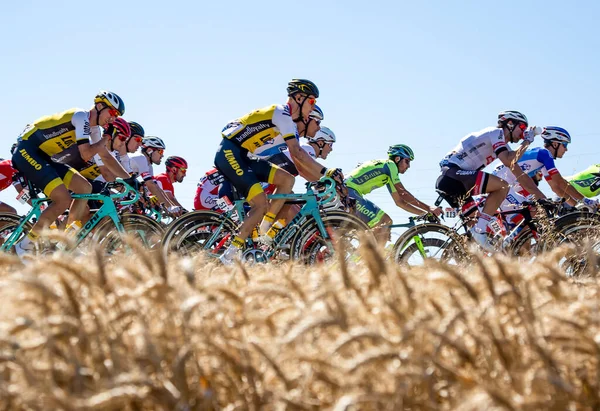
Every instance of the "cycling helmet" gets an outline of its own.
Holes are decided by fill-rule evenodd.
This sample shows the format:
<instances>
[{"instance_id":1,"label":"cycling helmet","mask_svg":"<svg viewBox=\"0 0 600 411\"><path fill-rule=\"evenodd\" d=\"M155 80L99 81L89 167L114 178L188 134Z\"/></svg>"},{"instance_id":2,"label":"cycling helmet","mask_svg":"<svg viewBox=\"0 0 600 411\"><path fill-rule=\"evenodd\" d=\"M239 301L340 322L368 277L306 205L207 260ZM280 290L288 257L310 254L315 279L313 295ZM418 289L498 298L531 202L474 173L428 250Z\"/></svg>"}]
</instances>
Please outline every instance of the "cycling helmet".
<instances>
[{"instance_id":1,"label":"cycling helmet","mask_svg":"<svg viewBox=\"0 0 600 411\"><path fill-rule=\"evenodd\" d=\"M569 132L563 128L554 126L547 126L543 131L541 137L547 142L555 141L567 143L571 143L571 138Z\"/></svg>"},{"instance_id":2,"label":"cycling helmet","mask_svg":"<svg viewBox=\"0 0 600 411\"><path fill-rule=\"evenodd\" d=\"M183 168L187 169L188 167L186 160L181 157L177 156L171 156L166 159L166 160L165 164L167 168L172 168L170 167L179 168Z\"/></svg>"},{"instance_id":3,"label":"cycling helmet","mask_svg":"<svg viewBox=\"0 0 600 411\"><path fill-rule=\"evenodd\" d=\"M323 111L321 110L319 106L315 105L313 109L309 115L309 117L313 119L319 121L317 122L323 121L324 117Z\"/></svg>"},{"instance_id":4,"label":"cycling helmet","mask_svg":"<svg viewBox=\"0 0 600 411\"><path fill-rule=\"evenodd\" d=\"M112 92L101 90L96 96L93 103L103 103L109 107L116 109L119 113L120 116L123 116L125 112L125 106L123 100L116 94Z\"/></svg>"},{"instance_id":5,"label":"cycling helmet","mask_svg":"<svg viewBox=\"0 0 600 411\"><path fill-rule=\"evenodd\" d=\"M522 122L528 125L528 121L527 117L523 114L517 111L507 110L508 111L503 111L498 114L498 123L503 125L507 122L511 120L519 122Z\"/></svg>"},{"instance_id":6,"label":"cycling helmet","mask_svg":"<svg viewBox=\"0 0 600 411\"><path fill-rule=\"evenodd\" d=\"M131 136L136 135L143 137L145 136L145 132L143 128L139 123L131 121L130 123L129 121L129 125L131 129Z\"/></svg>"},{"instance_id":7,"label":"cycling helmet","mask_svg":"<svg viewBox=\"0 0 600 411\"><path fill-rule=\"evenodd\" d=\"M321 140L325 141L327 143L335 143L336 139L335 135L332 130L327 127L321 127L319 131L316 133L314 137L309 139L308 141L313 143L318 141Z\"/></svg>"},{"instance_id":8,"label":"cycling helmet","mask_svg":"<svg viewBox=\"0 0 600 411\"><path fill-rule=\"evenodd\" d=\"M131 136L131 129L129 123L123 119L119 117L110 125L109 130L113 138L119 135L120 140L124 141Z\"/></svg>"},{"instance_id":9,"label":"cycling helmet","mask_svg":"<svg viewBox=\"0 0 600 411\"><path fill-rule=\"evenodd\" d=\"M304 79L292 79L288 84L287 90L288 96L292 96L298 93L303 93L307 95L314 95L317 99L319 96L319 91L316 85L311 81Z\"/></svg>"},{"instance_id":10,"label":"cycling helmet","mask_svg":"<svg viewBox=\"0 0 600 411\"><path fill-rule=\"evenodd\" d=\"M11 145L10 153L13 154L14 154L14 153L16 150L18 143L13 143L12 147Z\"/></svg>"},{"instance_id":11,"label":"cycling helmet","mask_svg":"<svg viewBox=\"0 0 600 411\"><path fill-rule=\"evenodd\" d=\"M398 144L396 145L390 146L387 153L389 158L392 159L397 156L401 157L402 158L407 158L412 161L414 160L414 154L411 148L406 145L402 144Z\"/></svg>"},{"instance_id":12,"label":"cycling helmet","mask_svg":"<svg viewBox=\"0 0 600 411\"><path fill-rule=\"evenodd\" d=\"M142 139L142 147L145 148L166 149L166 147L163 141L163 140L158 137L154 136L149 136Z\"/></svg>"}]
</instances>

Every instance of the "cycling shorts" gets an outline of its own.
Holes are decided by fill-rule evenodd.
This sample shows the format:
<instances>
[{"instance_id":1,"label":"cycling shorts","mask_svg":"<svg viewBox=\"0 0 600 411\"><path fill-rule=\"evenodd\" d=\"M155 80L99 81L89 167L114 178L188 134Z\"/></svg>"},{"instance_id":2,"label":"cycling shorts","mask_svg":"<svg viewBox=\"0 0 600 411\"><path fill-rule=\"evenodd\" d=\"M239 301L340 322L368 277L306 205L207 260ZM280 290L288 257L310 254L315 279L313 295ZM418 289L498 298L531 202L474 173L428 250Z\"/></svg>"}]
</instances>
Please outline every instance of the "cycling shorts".
<instances>
[{"instance_id":1,"label":"cycling shorts","mask_svg":"<svg viewBox=\"0 0 600 411\"><path fill-rule=\"evenodd\" d=\"M32 183L39 189L42 189L45 194L49 197L54 189L63 184L68 188L72 177L78 172L70 166L52 161L50 156L40 150L38 144L32 140L20 140L13 155L12 160L13 167L19 171Z\"/></svg>"},{"instance_id":2,"label":"cycling shorts","mask_svg":"<svg viewBox=\"0 0 600 411\"><path fill-rule=\"evenodd\" d=\"M489 176L490 175L480 170L465 170L453 165L442 167L441 173L436 182L436 189L445 200L454 208L459 208L464 204L470 204L474 202L472 196L486 193Z\"/></svg>"},{"instance_id":3,"label":"cycling shorts","mask_svg":"<svg viewBox=\"0 0 600 411\"><path fill-rule=\"evenodd\" d=\"M217 169L223 174L246 200L250 201L257 195L264 192L260 182L264 182L273 183L275 172L281 169L265 160L248 158L248 151L227 139L223 139L215 157L214 164Z\"/></svg>"},{"instance_id":4,"label":"cycling shorts","mask_svg":"<svg viewBox=\"0 0 600 411\"><path fill-rule=\"evenodd\" d=\"M382 210L372 202L362 197L357 191L353 189L348 187L348 197L355 200L354 212L357 217L367 224L371 229L381 222L382 218L385 216L385 212Z\"/></svg>"}]
</instances>

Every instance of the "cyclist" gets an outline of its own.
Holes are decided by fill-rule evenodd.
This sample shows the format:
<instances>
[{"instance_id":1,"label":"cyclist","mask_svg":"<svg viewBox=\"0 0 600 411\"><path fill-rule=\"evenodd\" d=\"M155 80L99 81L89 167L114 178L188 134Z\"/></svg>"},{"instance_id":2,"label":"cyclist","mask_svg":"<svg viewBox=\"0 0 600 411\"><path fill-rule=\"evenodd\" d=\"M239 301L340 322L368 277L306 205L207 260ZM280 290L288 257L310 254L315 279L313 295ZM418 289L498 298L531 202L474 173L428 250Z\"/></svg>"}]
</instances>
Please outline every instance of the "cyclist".
<instances>
[{"instance_id":1,"label":"cyclist","mask_svg":"<svg viewBox=\"0 0 600 411\"><path fill-rule=\"evenodd\" d=\"M165 193L156 183L153 179L154 175L153 170L153 164L159 165L164 155L164 151L166 147L162 139L155 136L148 136L143 139L141 147L141 152L133 154L130 158L132 171L142 177L148 190L160 203L164 204L169 212L177 216L181 214L182 210L180 207L172 203Z\"/></svg>"},{"instance_id":2,"label":"cyclist","mask_svg":"<svg viewBox=\"0 0 600 411\"><path fill-rule=\"evenodd\" d=\"M90 193L91 184L75 170L67 165L54 162L51 157L76 146L81 157L87 161L97 154L105 156L107 164L116 161L106 150L105 140L101 132L101 127L111 123L125 112L124 102L116 93L101 90L94 98L94 106L88 111L77 109L71 109L61 113L43 117L28 125L19 137L16 149L12 158L13 166L35 185L43 190L52 201L42 213L26 237L14 246L18 256L34 249L34 243L38 238L41 230L48 227L61 213L70 208L68 223L72 224L81 220L86 208L86 200L73 201L69 191L76 193ZM78 140L86 139L84 143L78 145Z\"/></svg>"},{"instance_id":3,"label":"cyclist","mask_svg":"<svg viewBox=\"0 0 600 411\"><path fill-rule=\"evenodd\" d=\"M369 200L363 197L375 189L386 186L394 201L397 206L409 212L416 214L432 213L437 216L441 214L442 208L430 206L420 201L404 188L399 178L399 174L404 174L409 168L411 163L414 159L414 154L411 148L403 144L399 144L388 147L388 160L374 160L362 164L350 172L345 182L348 189L348 197L355 201L355 214L371 228L379 242L383 245L390 239L392 219L382 210Z\"/></svg>"},{"instance_id":4,"label":"cyclist","mask_svg":"<svg viewBox=\"0 0 600 411\"><path fill-rule=\"evenodd\" d=\"M95 156L94 159L102 175L97 178L98 181L114 181L116 177L128 178L130 173L132 172L130 160L127 154L127 140L131 138L131 128L128 122L121 118L118 118L106 128L105 133L109 135L109 138L107 144L107 148L112 156L121 164L123 170L118 170L118 175L105 165L100 155ZM126 176L121 175L124 171L126 172Z\"/></svg>"},{"instance_id":5,"label":"cyclist","mask_svg":"<svg viewBox=\"0 0 600 411\"><path fill-rule=\"evenodd\" d=\"M267 231L286 200L279 200L268 202L260 182L266 182L277 185L277 194L289 194L294 186L294 177L280 168L264 160L247 158L249 153L280 135L286 143L296 166L301 172L331 176L342 184L343 176L340 169L328 170L313 159L300 147L298 140L300 134L306 133L310 114L319 96L319 90L312 81L301 79L293 79L287 86L288 98L286 105L274 105L257 110L227 124L222 131L222 141L215 157L215 166L247 200L251 208L248 216L239 228L239 232L233 239L230 246L221 257L221 261L226 264L232 263L234 258L240 256L246 239L261 220L261 231ZM271 227L263 237L267 244L274 233L275 227Z\"/></svg>"},{"instance_id":6,"label":"cyclist","mask_svg":"<svg viewBox=\"0 0 600 411\"><path fill-rule=\"evenodd\" d=\"M145 131L139 123L135 122L129 122L130 130L131 128L131 133L130 137L126 141L127 153L135 153L141 147L143 140L145 136Z\"/></svg>"},{"instance_id":7,"label":"cyclist","mask_svg":"<svg viewBox=\"0 0 600 411\"><path fill-rule=\"evenodd\" d=\"M583 196L587 198L592 198L598 196L600 193L600 164L596 164L591 166L584 170L570 177L566 178L573 187Z\"/></svg>"},{"instance_id":8,"label":"cyclist","mask_svg":"<svg viewBox=\"0 0 600 411\"><path fill-rule=\"evenodd\" d=\"M521 186L536 198L544 198L543 194L528 175L522 172L517 162L540 131L537 127L528 127L528 121L525 115L517 111L503 111L498 114L498 127L491 127L470 134L461 139L459 143L440 163L441 173L436 182L436 189L452 207L459 208L463 202L463 215L468 215L476 210L476 205L471 196L488 193L483 209L476 223L470 230L473 239L486 250L494 250L487 235L488 225L497 209L508 194L509 187L507 182L496 176L483 172L482 169L497 158L513 173ZM512 151L506 143L515 143L524 140L516 151Z\"/></svg>"},{"instance_id":9,"label":"cyclist","mask_svg":"<svg viewBox=\"0 0 600 411\"><path fill-rule=\"evenodd\" d=\"M218 210L217 203L218 199L222 197L220 194L220 186L225 180L222 174L215 168L214 168L205 173L205 174L199 181L194 198L194 210Z\"/></svg>"},{"instance_id":10,"label":"cyclist","mask_svg":"<svg viewBox=\"0 0 600 411\"><path fill-rule=\"evenodd\" d=\"M583 200L584 196L568 183L555 166L555 159L561 159L567 151L567 147L571 142L571 136L564 128L553 126L544 127L541 137L544 141L544 147L529 148L518 161L519 168L533 178L539 170L544 176L553 192L560 197L566 198L568 204L573 205ZM511 184L509 193L499 208L503 211L509 211L519 206L529 196L529 192L521 187L512 173L505 165L499 165L492 173ZM522 216L517 214L507 220L512 223L517 223ZM595 202L588 201L586 205L591 207Z\"/></svg>"},{"instance_id":11,"label":"cyclist","mask_svg":"<svg viewBox=\"0 0 600 411\"><path fill-rule=\"evenodd\" d=\"M15 174L19 171L13 168L11 160L7 159L6 160L0 159L0 192L4 190L13 184ZM0 201L0 212L12 213L16 213L16 209L9 205Z\"/></svg>"},{"instance_id":12,"label":"cyclist","mask_svg":"<svg viewBox=\"0 0 600 411\"><path fill-rule=\"evenodd\" d=\"M174 190L173 183L176 182L181 183L186 176L188 165L184 158L176 156L170 156L165 160L166 172L153 177L157 184L164 192L171 203L183 209L183 207L174 196Z\"/></svg>"}]
</instances>

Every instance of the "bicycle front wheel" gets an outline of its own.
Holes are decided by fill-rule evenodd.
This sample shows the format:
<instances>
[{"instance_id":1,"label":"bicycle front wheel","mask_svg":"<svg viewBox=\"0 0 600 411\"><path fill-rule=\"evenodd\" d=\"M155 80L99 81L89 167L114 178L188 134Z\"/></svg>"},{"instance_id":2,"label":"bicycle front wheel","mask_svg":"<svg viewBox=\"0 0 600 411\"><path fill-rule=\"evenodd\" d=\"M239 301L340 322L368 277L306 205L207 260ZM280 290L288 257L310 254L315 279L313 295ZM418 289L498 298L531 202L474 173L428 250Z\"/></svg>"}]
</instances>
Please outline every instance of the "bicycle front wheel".
<instances>
[{"instance_id":1,"label":"bicycle front wheel","mask_svg":"<svg viewBox=\"0 0 600 411\"><path fill-rule=\"evenodd\" d=\"M140 241L143 246L150 249L160 244L164 231L164 226L151 218L140 214L133 214L127 213L120 216L121 223L122 223L126 234L133 235L133 237ZM92 239L97 243L104 247L109 254L116 252L123 244L120 233L119 233L111 219L105 219L94 232Z\"/></svg>"},{"instance_id":2,"label":"bicycle front wheel","mask_svg":"<svg viewBox=\"0 0 600 411\"><path fill-rule=\"evenodd\" d=\"M292 240L290 245L291 251L291 258L309 264L321 263L330 260L335 254L334 246L340 241L344 241L346 246L345 251L347 259L358 258L358 254L357 250L360 242L360 237L362 233L367 233L367 235L372 235L367 225L359 219L353 215L339 211L330 211L320 217L327 233L326 239L320 230L316 220L312 218L305 222L300 228Z\"/></svg>"},{"instance_id":3,"label":"bicycle front wheel","mask_svg":"<svg viewBox=\"0 0 600 411\"><path fill-rule=\"evenodd\" d=\"M237 223L221 214L211 211L202 210L188 213L174 221L168 228L162 238L162 245L164 253L174 252L181 255L191 255L203 251L208 252L212 255L217 256L221 255L229 245L233 234L237 228Z\"/></svg>"},{"instance_id":4,"label":"bicycle front wheel","mask_svg":"<svg viewBox=\"0 0 600 411\"><path fill-rule=\"evenodd\" d=\"M451 264L462 264L467 260L468 254L463 245L463 240L459 234L450 228L440 224L432 223L426 223L415 226L409 229L399 237L394 245L393 252L394 261L401 265L416 266L421 265L428 259L436 259Z\"/></svg>"}]
</instances>

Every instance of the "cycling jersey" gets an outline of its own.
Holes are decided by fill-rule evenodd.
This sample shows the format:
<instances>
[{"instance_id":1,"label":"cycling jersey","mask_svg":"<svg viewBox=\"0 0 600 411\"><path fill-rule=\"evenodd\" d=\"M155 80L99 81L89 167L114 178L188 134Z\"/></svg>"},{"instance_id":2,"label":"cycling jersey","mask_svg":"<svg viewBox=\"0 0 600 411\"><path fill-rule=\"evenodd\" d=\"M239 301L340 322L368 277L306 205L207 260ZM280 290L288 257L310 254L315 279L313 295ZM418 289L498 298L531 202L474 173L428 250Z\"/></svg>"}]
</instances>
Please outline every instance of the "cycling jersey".
<instances>
[{"instance_id":1,"label":"cycling jersey","mask_svg":"<svg viewBox=\"0 0 600 411\"><path fill-rule=\"evenodd\" d=\"M13 168L11 160L8 159L0 161L0 191L2 191L10 186L13 182L13 178L17 172L17 170Z\"/></svg>"},{"instance_id":2,"label":"cycling jersey","mask_svg":"<svg viewBox=\"0 0 600 411\"><path fill-rule=\"evenodd\" d=\"M99 126L91 127L89 121L90 112L79 109L71 109L64 112L44 117L38 119L32 124L28 125L19 138L19 140L29 141L39 148L42 152L50 156L60 153L68 148L76 145L78 140L89 140L93 142L99 141L101 137L101 131Z\"/></svg>"},{"instance_id":3,"label":"cycling jersey","mask_svg":"<svg viewBox=\"0 0 600 411\"><path fill-rule=\"evenodd\" d=\"M131 164L130 157L126 154L120 154L118 150L114 150L109 152L123 167L128 173L132 172L131 168ZM94 158L95 161L98 166L104 166L104 162L103 161L99 155L95 155Z\"/></svg>"},{"instance_id":4,"label":"cycling jersey","mask_svg":"<svg viewBox=\"0 0 600 411\"><path fill-rule=\"evenodd\" d=\"M594 197L600 194L600 179L593 173L600 173L600 164L596 164L578 173L573 176L566 178L570 183L579 193L588 198Z\"/></svg>"},{"instance_id":5,"label":"cycling jersey","mask_svg":"<svg viewBox=\"0 0 600 411\"><path fill-rule=\"evenodd\" d=\"M132 173L136 173L143 178L144 182L152 179L154 175L152 165L147 158L143 153L139 152L130 156L130 161Z\"/></svg>"},{"instance_id":6,"label":"cycling jersey","mask_svg":"<svg viewBox=\"0 0 600 411\"><path fill-rule=\"evenodd\" d=\"M400 182L397 165L393 161L389 160L376 160L370 161L361 165L357 168L351 171L345 182L348 187L354 189L359 195L363 196L380 187L387 186L389 192L393 193L397 191L395 185Z\"/></svg>"},{"instance_id":7,"label":"cycling jersey","mask_svg":"<svg viewBox=\"0 0 600 411\"><path fill-rule=\"evenodd\" d=\"M289 105L274 105L256 110L242 117L227 124L222 131L222 137L243 148L251 152L264 145L280 135L284 141L293 138L298 138L296 126L291 117Z\"/></svg>"},{"instance_id":8,"label":"cycling jersey","mask_svg":"<svg viewBox=\"0 0 600 411\"><path fill-rule=\"evenodd\" d=\"M518 161L517 163L523 171L531 177L535 175L537 171L541 170L547 181L554 175L558 173L553 158L548 150L541 147L537 147L526 151ZM516 178L509 168L502 164L494 169L493 174L512 184L516 183Z\"/></svg>"},{"instance_id":9,"label":"cycling jersey","mask_svg":"<svg viewBox=\"0 0 600 411\"><path fill-rule=\"evenodd\" d=\"M79 150L79 145L84 144L88 144L93 141L89 140L82 139L77 141L77 145L72 146L61 152L52 156L52 161L70 166L86 178L90 180L94 180L101 175L99 167L95 160L95 157L88 161L84 161Z\"/></svg>"},{"instance_id":10,"label":"cycling jersey","mask_svg":"<svg viewBox=\"0 0 600 411\"><path fill-rule=\"evenodd\" d=\"M287 148L287 145L284 144L285 147L281 150L272 155L268 156L257 155L257 157L265 159L271 163L276 165L296 177L299 173L292 159L290 152ZM312 158L316 158L316 154L314 148L309 145L302 145L301 148L309 154Z\"/></svg>"},{"instance_id":11,"label":"cycling jersey","mask_svg":"<svg viewBox=\"0 0 600 411\"><path fill-rule=\"evenodd\" d=\"M440 165L455 165L464 170L479 170L494 161L501 152L508 150L504 135L503 129L499 128L490 127L463 137L457 146L450 152L449 152Z\"/></svg>"},{"instance_id":12,"label":"cycling jersey","mask_svg":"<svg viewBox=\"0 0 600 411\"><path fill-rule=\"evenodd\" d=\"M154 176L154 180L161 189L166 192L170 192L173 197L175 196L174 193L174 189L173 184L168 176L166 172L158 175Z\"/></svg>"},{"instance_id":13,"label":"cycling jersey","mask_svg":"<svg viewBox=\"0 0 600 411\"><path fill-rule=\"evenodd\" d=\"M216 168L209 171L203 176L198 184L194 199L194 210L211 210L215 208L217 204L217 200L220 198L219 193L219 186L224 181L224 177L220 174Z\"/></svg>"}]
</instances>

